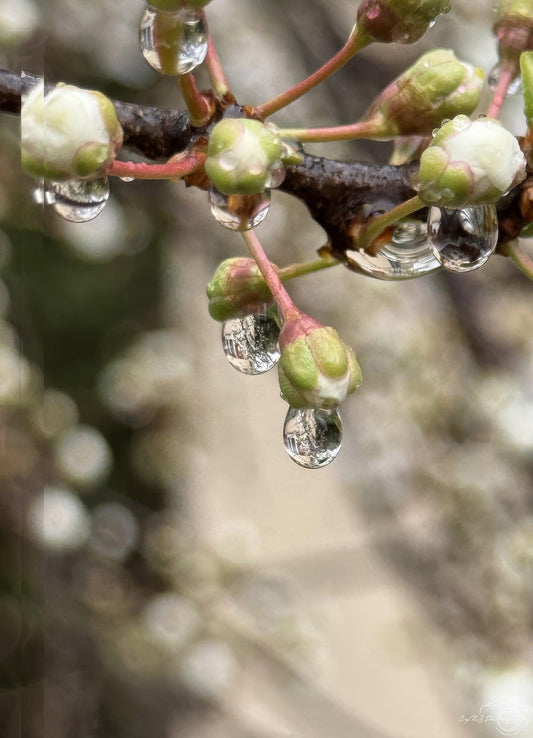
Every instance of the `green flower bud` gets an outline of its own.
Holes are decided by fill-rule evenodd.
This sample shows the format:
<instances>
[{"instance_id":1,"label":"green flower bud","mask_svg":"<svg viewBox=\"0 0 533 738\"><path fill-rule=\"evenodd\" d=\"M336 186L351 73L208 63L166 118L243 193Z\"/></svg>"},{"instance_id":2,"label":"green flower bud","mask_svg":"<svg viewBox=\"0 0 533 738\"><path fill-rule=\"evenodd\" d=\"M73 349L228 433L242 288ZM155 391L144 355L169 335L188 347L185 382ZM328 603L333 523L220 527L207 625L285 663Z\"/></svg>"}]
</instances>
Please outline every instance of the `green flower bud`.
<instances>
[{"instance_id":1,"label":"green flower bud","mask_svg":"<svg viewBox=\"0 0 533 738\"><path fill-rule=\"evenodd\" d=\"M376 120L376 128L383 129L384 135L392 137L419 134L428 134L446 118L450 118L461 113L468 115L473 112L479 103L483 77L482 71L458 60L451 50L437 49L424 54L385 89L372 105L364 116L364 120Z\"/></svg>"},{"instance_id":2,"label":"green flower bud","mask_svg":"<svg viewBox=\"0 0 533 738\"><path fill-rule=\"evenodd\" d=\"M515 137L496 120L485 118L472 121L466 116L460 115L443 124L421 157L418 177L419 196L425 203L453 209L495 202L526 177L526 160Z\"/></svg>"},{"instance_id":3,"label":"green flower bud","mask_svg":"<svg viewBox=\"0 0 533 738\"><path fill-rule=\"evenodd\" d=\"M357 30L368 36L374 41L388 43L392 42L401 43L412 43L421 38L438 15L449 12L451 5L451 0L363 0L358 10L357 17Z\"/></svg>"},{"instance_id":4,"label":"green flower bud","mask_svg":"<svg viewBox=\"0 0 533 738\"><path fill-rule=\"evenodd\" d=\"M533 3L529 0L500 0L496 13L496 19L493 29L498 41L500 59L505 60L510 60L517 64L521 52L528 50L533 50Z\"/></svg>"},{"instance_id":5,"label":"green flower bud","mask_svg":"<svg viewBox=\"0 0 533 738\"><path fill-rule=\"evenodd\" d=\"M272 173L281 167L282 141L275 131L257 120L242 118L226 118L217 123L211 133L208 146L208 156L205 163L206 172L216 188L224 194L255 194L268 187Z\"/></svg>"},{"instance_id":6,"label":"green flower bud","mask_svg":"<svg viewBox=\"0 0 533 738\"><path fill-rule=\"evenodd\" d=\"M280 334L281 357L278 366L279 382L282 395L293 408L332 408L340 404L347 396L358 388L362 380L361 371L353 351L339 336L336 330L331 327L326 327L309 316L299 312L297 317L288 320L284 324Z\"/></svg>"},{"instance_id":7,"label":"green flower bud","mask_svg":"<svg viewBox=\"0 0 533 738\"><path fill-rule=\"evenodd\" d=\"M531 129L533 125L533 52L525 52L521 54L520 61L520 65L526 118L528 126Z\"/></svg>"},{"instance_id":8,"label":"green flower bud","mask_svg":"<svg viewBox=\"0 0 533 738\"><path fill-rule=\"evenodd\" d=\"M111 101L100 92L83 90L71 85L59 84L45 95L42 81L30 93L22 105L21 116L21 156L24 169L33 176L59 181L74 178L86 178L102 172L113 160L122 146L123 132Z\"/></svg>"},{"instance_id":9,"label":"green flower bud","mask_svg":"<svg viewBox=\"0 0 533 738\"><path fill-rule=\"evenodd\" d=\"M219 265L207 286L206 293L209 300L208 310L212 318L222 322L231 318L242 316L252 312L259 306L272 301L272 295L261 274L254 260L250 258L238 257L225 260Z\"/></svg>"},{"instance_id":10,"label":"green flower bud","mask_svg":"<svg viewBox=\"0 0 533 738\"><path fill-rule=\"evenodd\" d=\"M201 9L211 1L209 0L149 0L148 4L156 10L167 11L171 12L185 8Z\"/></svg>"}]
</instances>

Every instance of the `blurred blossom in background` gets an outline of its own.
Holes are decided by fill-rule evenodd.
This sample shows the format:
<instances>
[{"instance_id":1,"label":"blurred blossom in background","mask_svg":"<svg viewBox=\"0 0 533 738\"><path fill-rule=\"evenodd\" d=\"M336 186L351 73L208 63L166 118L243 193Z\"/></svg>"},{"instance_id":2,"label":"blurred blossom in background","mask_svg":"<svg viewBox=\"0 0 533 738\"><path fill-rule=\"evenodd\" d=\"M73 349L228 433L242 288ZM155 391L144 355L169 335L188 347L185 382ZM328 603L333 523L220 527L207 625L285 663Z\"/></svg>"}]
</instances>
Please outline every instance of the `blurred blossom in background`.
<instances>
[{"instance_id":1,"label":"blurred blossom in background","mask_svg":"<svg viewBox=\"0 0 533 738\"><path fill-rule=\"evenodd\" d=\"M240 239L218 227L209 214L205 194L177 183L112 181L109 203L93 222L68 224L33 199L34 184L19 171L18 119L2 116L0 143L0 709L4 738L380 738L533 735L533 513L532 296L529 282L498 256L471 275L429 277L392 286L335 269L290 286L299 307L333 326L356 348L365 379L361 392L346 405L344 451L332 467L310 474L295 467L283 452L281 429L285 412L274 373L255 378L238 376L224 360L219 326L209 319L204 288L221 259L244 254ZM118 99L167 107L183 106L175 83L152 72L138 49L138 28L144 1L0 0L0 63L6 68L46 74L47 79L98 89ZM211 28L239 102L260 103L299 80L339 49L353 21L353 2L217 0L207 7ZM423 51L444 44L488 73L496 61L489 0L464 1L413 46L370 48L329 82L275 117L278 123L324 125L357 120L374 96ZM280 265L311 259L324 238L301 204L276 191L269 217L258 230L272 259ZM385 162L389 144L340 143L308 147L327 156ZM503 120L513 132L523 128L519 93L504 107Z\"/></svg>"}]
</instances>

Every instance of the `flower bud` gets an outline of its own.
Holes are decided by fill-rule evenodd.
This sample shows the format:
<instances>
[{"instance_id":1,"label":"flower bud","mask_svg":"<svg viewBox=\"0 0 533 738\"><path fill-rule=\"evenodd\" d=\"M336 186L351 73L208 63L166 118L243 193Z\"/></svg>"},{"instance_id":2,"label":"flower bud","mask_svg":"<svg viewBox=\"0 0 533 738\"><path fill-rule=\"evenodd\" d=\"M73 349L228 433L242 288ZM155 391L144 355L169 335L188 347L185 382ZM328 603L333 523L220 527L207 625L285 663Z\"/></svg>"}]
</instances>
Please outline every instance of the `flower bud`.
<instances>
[{"instance_id":1,"label":"flower bud","mask_svg":"<svg viewBox=\"0 0 533 738\"><path fill-rule=\"evenodd\" d=\"M219 265L207 286L206 293L209 300L208 310L212 318L222 322L231 318L239 317L253 312L259 306L272 301L272 295L261 274L254 260L250 258L238 257L225 260Z\"/></svg>"},{"instance_id":2,"label":"flower bud","mask_svg":"<svg viewBox=\"0 0 533 738\"><path fill-rule=\"evenodd\" d=\"M332 408L338 405L362 383L361 371L353 351L339 336L336 330L331 327L326 327L309 316L299 312L296 317L288 319L283 326L280 336L281 357L278 366L279 380L282 396L294 408Z\"/></svg>"},{"instance_id":3,"label":"flower bud","mask_svg":"<svg viewBox=\"0 0 533 738\"><path fill-rule=\"evenodd\" d=\"M281 139L275 131L256 120L244 118L226 118L217 123L211 133L208 146L208 156L205 163L205 170L216 188L224 194L252 194L260 192L269 186L272 173L281 167L282 145Z\"/></svg>"},{"instance_id":4,"label":"flower bud","mask_svg":"<svg viewBox=\"0 0 533 738\"><path fill-rule=\"evenodd\" d=\"M23 167L30 175L58 181L74 178L86 178L101 172L111 163L122 146L123 132L111 101L100 92L84 90L71 85L59 84L48 93L44 94L44 86L42 82L35 86L22 105L21 116L21 154Z\"/></svg>"},{"instance_id":5,"label":"flower bud","mask_svg":"<svg viewBox=\"0 0 533 738\"><path fill-rule=\"evenodd\" d=\"M510 60L517 64L521 52L528 50L533 50L533 3L529 0L500 0L496 12L496 20L493 29L498 40L500 60Z\"/></svg>"},{"instance_id":6,"label":"flower bud","mask_svg":"<svg viewBox=\"0 0 533 738\"><path fill-rule=\"evenodd\" d=\"M374 41L388 43L392 42L401 43L412 43L422 37L438 15L449 12L451 5L451 0L363 0L358 10L357 17L357 30L368 36Z\"/></svg>"},{"instance_id":7,"label":"flower bud","mask_svg":"<svg viewBox=\"0 0 533 738\"><path fill-rule=\"evenodd\" d=\"M211 0L149 0L148 4L153 8L157 10L173 12L185 8L201 9L208 4Z\"/></svg>"},{"instance_id":8,"label":"flower bud","mask_svg":"<svg viewBox=\"0 0 533 738\"><path fill-rule=\"evenodd\" d=\"M479 103L483 77L482 71L458 60L451 50L437 49L424 54L385 89L368 110L363 119L376 121L376 127L383 130L384 135L392 137L420 134L428 134L446 118L450 118L461 113L468 115L473 112Z\"/></svg>"},{"instance_id":9,"label":"flower bud","mask_svg":"<svg viewBox=\"0 0 533 738\"><path fill-rule=\"evenodd\" d=\"M485 118L472 121L466 116L460 115L442 125L429 146L423 153L420 160L419 181L419 196L426 204L455 209L470 206L494 203L526 177L526 160L515 137L496 120Z\"/></svg>"}]
</instances>

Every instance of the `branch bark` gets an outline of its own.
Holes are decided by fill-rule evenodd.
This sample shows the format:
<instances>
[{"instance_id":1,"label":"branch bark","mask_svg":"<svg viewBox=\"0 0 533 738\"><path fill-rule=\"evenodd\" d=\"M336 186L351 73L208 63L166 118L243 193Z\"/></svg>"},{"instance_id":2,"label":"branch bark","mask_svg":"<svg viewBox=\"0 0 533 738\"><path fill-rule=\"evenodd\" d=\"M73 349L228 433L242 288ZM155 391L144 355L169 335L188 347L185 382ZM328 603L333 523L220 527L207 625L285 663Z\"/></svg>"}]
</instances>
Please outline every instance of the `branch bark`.
<instances>
[{"instance_id":1,"label":"branch bark","mask_svg":"<svg viewBox=\"0 0 533 738\"><path fill-rule=\"evenodd\" d=\"M412 163L401 166L374 165L357 162L344 162L306 155L302 164L288 167L286 178L280 189L296 197L305 203L311 215L325 230L333 254L340 259L346 250L353 248L353 236L357 229L375 215L395 207L416 194L411 183L418 164ZM113 100L117 114L124 130L124 146L137 152L152 160L165 159L185 149L209 132L209 126L193 127L186 111L150 107ZM528 211L522 204L533 189L533 172L528 179L500 200L497 207L500 231L499 240L503 243L515 238L530 220L523 213ZM0 112L20 114L21 96L38 80L28 75L21 76L8 71L0 70ZM226 109L226 114L242 116L242 108L236 105ZM223 110L219 108L215 121L221 117ZM418 217L425 217L422 210Z\"/></svg>"}]
</instances>

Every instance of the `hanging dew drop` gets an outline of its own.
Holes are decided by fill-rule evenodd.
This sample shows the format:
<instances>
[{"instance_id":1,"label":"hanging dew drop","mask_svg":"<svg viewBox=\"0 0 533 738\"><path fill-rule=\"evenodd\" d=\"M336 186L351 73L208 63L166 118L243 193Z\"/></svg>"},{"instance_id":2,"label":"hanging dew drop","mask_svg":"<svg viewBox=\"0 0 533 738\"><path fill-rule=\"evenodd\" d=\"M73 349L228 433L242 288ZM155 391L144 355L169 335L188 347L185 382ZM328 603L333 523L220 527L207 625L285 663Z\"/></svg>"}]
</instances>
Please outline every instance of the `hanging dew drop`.
<instances>
[{"instance_id":1,"label":"hanging dew drop","mask_svg":"<svg viewBox=\"0 0 533 738\"><path fill-rule=\"evenodd\" d=\"M427 226L425 222L414 219L405 219L397 225L390 242L383 247L375 256L369 254L362 249L346 251L347 263L348 267L378 279L385 280L402 280L415 278L438 270L441 266L440 262L436 259L428 243L427 236Z\"/></svg>"},{"instance_id":2,"label":"hanging dew drop","mask_svg":"<svg viewBox=\"0 0 533 738\"><path fill-rule=\"evenodd\" d=\"M311 469L320 468L327 465L333 461L340 451L342 439L342 424L340 416L336 409L315 409L309 408L297 409L290 407L285 420L283 432L284 445L289 456L300 466Z\"/></svg>"},{"instance_id":3,"label":"hanging dew drop","mask_svg":"<svg viewBox=\"0 0 533 738\"><path fill-rule=\"evenodd\" d=\"M148 7L142 18L140 28L140 42L143 55L147 62L159 73L172 76L178 76L191 72L203 62L207 53L208 44L207 31L201 13L189 8L185 8L176 12L160 11Z\"/></svg>"},{"instance_id":4,"label":"hanging dew drop","mask_svg":"<svg viewBox=\"0 0 533 738\"><path fill-rule=\"evenodd\" d=\"M223 347L226 357L231 365L238 371L244 374L253 375L265 373L274 367L280 358L279 339L279 327L274 317L265 310L239 318L230 319L224 322L222 332Z\"/></svg>"},{"instance_id":5,"label":"hanging dew drop","mask_svg":"<svg viewBox=\"0 0 533 738\"><path fill-rule=\"evenodd\" d=\"M62 182L46 182L45 202L51 205L56 213L65 220L80 223L89 221L96 217L103 209L109 197L109 185L107 177L83 180L79 179Z\"/></svg>"},{"instance_id":6,"label":"hanging dew drop","mask_svg":"<svg viewBox=\"0 0 533 738\"><path fill-rule=\"evenodd\" d=\"M495 205L484 205L456 210L434 207L430 208L428 219L428 236L430 245L436 258L446 269L457 272L464 272L479 268L486 262L493 253L496 247L498 238L498 223Z\"/></svg>"},{"instance_id":7,"label":"hanging dew drop","mask_svg":"<svg viewBox=\"0 0 533 738\"><path fill-rule=\"evenodd\" d=\"M267 189L260 193L249 195L225 195L212 186L209 193L209 204L212 215L222 225L230 230L245 231L255 227L263 221L268 213L271 202L270 190Z\"/></svg>"}]
</instances>

